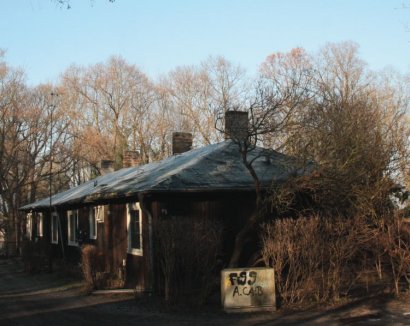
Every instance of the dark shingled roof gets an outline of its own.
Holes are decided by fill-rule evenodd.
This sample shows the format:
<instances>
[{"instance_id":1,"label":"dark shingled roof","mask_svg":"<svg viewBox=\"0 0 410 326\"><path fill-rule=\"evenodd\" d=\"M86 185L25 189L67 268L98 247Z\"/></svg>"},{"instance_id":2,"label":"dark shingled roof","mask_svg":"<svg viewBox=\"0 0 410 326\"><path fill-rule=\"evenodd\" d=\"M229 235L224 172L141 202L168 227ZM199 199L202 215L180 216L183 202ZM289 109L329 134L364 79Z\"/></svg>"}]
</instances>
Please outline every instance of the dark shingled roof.
<instances>
[{"instance_id":1,"label":"dark shingled roof","mask_svg":"<svg viewBox=\"0 0 410 326\"><path fill-rule=\"evenodd\" d=\"M76 187L54 195L51 199L52 206L78 205L100 201L135 196L141 193L190 192L227 191L252 191L255 187L254 181L242 161L237 145L230 140L216 144L207 146L170 157L160 161L140 166L122 169L86 182ZM249 153L249 159L255 158L253 166L263 186L268 187L274 182L279 183L285 181L292 175L300 175L305 173L306 167L298 163L296 159L271 150L267 150L258 147ZM22 210L34 210L47 208L50 204L50 197L24 206Z\"/></svg>"}]
</instances>

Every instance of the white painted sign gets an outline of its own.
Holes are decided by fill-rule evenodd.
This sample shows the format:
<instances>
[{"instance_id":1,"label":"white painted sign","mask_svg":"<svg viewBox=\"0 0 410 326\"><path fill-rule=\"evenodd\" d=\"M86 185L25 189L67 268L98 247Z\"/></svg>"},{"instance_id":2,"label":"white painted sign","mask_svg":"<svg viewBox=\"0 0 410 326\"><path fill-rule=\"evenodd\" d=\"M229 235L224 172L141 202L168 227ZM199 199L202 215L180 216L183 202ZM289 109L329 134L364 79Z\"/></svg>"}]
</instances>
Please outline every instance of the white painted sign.
<instances>
[{"instance_id":1,"label":"white painted sign","mask_svg":"<svg viewBox=\"0 0 410 326\"><path fill-rule=\"evenodd\" d=\"M274 271L272 268L262 268L250 268L226 269L221 272L221 292L222 304L225 311L230 312L257 311L272 311L276 310Z\"/></svg>"}]
</instances>

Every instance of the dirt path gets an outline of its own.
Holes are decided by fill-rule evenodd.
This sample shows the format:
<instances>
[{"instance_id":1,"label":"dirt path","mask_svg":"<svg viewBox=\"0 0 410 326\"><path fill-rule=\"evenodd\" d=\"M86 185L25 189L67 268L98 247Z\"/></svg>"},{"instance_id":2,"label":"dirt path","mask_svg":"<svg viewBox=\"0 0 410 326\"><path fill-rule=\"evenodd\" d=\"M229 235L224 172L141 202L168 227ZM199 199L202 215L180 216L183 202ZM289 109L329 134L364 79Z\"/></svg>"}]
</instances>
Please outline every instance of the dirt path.
<instances>
[{"instance_id":1,"label":"dirt path","mask_svg":"<svg viewBox=\"0 0 410 326\"><path fill-rule=\"evenodd\" d=\"M369 325L410 325L410 295L400 300L393 300L387 297L372 298L332 308L311 310L303 312L293 313L281 311L274 313L229 315L222 312L218 306L210 307L200 312L185 311L167 312L159 306L154 298L140 298L136 300L133 295L89 296L81 294L82 283L62 278L57 273L51 274L42 273L34 275L25 274L20 263L14 260L0 260L0 326L37 325L41 326L64 325L176 325L292 325Z\"/></svg>"},{"instance_id":2,"label":"dirt path","mask_svg":"<svg viewBox=\"0 0 410 326\"><path fill-rule=\"evenodd\" d=\"M129 297L97 297L81 295L83 285L81 282L59 277L59 275L43 273L32 275L28 275L24 273L22 265L17 261L9 260L0 260L0 325L41 325L45 326L50 325L73 325L76 323L81 326L87 318L88 310L98 305L102 305L132 299Z\"/></svg>"}]
</instances>

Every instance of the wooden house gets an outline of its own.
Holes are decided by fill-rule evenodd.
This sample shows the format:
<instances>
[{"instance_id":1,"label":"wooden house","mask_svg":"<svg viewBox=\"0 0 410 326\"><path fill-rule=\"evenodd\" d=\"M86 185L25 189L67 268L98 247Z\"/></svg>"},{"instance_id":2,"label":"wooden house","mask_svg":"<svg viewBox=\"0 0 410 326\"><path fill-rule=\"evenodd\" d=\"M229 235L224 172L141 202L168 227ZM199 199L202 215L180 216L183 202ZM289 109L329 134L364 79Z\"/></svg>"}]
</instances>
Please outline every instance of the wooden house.
<instances>
[{"instance_id":1,"label":"wooden house","mask_svg":"<svg viewBox=\"0 0 410 326\"><path fill-rule=\"evenodd\" d=\"M224 242L226 252L232 251L235 236L245 221L253 212L255 205L255 190L254 181L243 163L236 143L230 139L200 148L190 150L193 137L185 133L175 133L174 138L174 155L163 160L139 166L134 166L105 174L78 186L45 199L26 205L21 209L31 214L33 222L31 228L37 232L34 236L49 244L56 255L61 253L74 260L79 258L79 245L84 242L95 244L104 257L105 271L115 273L125 272L128 285L144 291L151 291L154 287L154 273L155 259L153 242L154 222L165 216L215 219L223 222L224 228ZM255 158L253 165L264 187L268 187L274 182L278 183L286 181L290 175L305 173L294 159L274 151L257 147L249 153L250 158ZM228 128L231 119L247 119L247 115L234 112L226 118Z\"/></svg>"}]
</instances>

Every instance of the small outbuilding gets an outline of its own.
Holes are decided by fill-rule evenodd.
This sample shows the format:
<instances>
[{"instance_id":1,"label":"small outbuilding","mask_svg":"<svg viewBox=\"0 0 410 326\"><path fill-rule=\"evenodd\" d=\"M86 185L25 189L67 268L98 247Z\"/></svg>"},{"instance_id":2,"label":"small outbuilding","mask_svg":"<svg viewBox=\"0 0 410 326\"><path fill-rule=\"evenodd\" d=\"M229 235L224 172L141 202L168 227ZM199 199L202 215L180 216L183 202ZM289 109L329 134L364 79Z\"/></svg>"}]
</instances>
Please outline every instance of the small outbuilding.
<instances>
[{"instance_id":1,"label":"small outbuilding","mask_svg":"<svg viewBox=\"0 0 410 326\"><path fill-rule=\"evenodd\" d=\"M125 273L128 286L144 291L153 291L155 282L154 267L156 265L154 251L153 236L156 220L167 217L217 220L223 224L223 252L228 258L233 249L235 236L255 209L255 183L242 161L238 145L231 139L196 149L190 149L192 142L192 135L184 133L175 133L173 143L176 150L172 156L160 161L138 166L134 166L105 174L76 187L22 207L30 216L30 236L47 244L55 255L65 255L67 259L75 260L79 259L79 246L83 243L95 244L104 260L104 271L111 273ZM257 147L248 153L250 159L254 159L253 166L264 188L268 188L274 183L283 183L291 176L305 174L305 169L296 159L271 150ZM233 113L226 117L228 127L238 125L229 119L247 119L247 115ZM231 128L227 134L232 135L236 128Z\"/></svg>"}]
</instances>

